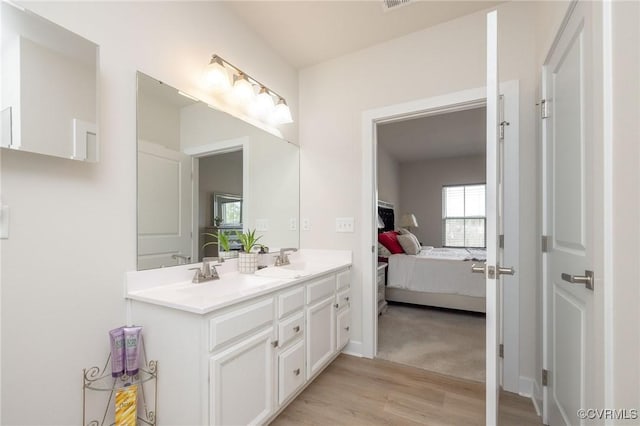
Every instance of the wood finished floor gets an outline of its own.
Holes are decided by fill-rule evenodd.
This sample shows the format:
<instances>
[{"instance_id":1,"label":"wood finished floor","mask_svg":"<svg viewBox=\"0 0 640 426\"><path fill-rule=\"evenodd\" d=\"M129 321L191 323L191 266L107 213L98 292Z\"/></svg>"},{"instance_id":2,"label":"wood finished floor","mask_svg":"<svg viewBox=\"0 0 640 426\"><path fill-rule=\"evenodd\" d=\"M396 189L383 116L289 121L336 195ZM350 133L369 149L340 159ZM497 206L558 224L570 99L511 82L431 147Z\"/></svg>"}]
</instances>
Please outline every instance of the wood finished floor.
<instances>
[{"instance_id":1,"label":"wood finished floor","mask_svg":"<svg viewBox=\"0 0 640 426\"><path fill-rule=\"evenodd\" d=\"M484 384L450 377L408 366L402 365L379 359L371 360L342 354L270 424L275 426L304 425L484 425ZM511 393L503 392L500 397L500 425L541 425L541 420L536 414L531 400Z\"/></svg>"}]
</instances>

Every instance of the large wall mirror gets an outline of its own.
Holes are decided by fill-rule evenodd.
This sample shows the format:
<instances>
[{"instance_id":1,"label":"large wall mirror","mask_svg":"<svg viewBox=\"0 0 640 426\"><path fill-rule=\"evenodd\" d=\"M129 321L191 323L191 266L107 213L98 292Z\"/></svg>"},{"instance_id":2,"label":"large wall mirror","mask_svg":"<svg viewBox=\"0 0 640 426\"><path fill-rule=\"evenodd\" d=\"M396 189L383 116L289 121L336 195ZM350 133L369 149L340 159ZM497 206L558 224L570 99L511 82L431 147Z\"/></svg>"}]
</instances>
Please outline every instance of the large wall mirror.
<instances>
[{"instance_id":1,"label":"large wall mirror","mask_svg":"<svg viewBox=\"0 0 640 426\"><path fill-rule=\"evenodd\" d=\"M84 161L98 161L98 98L99 46L27 10L20 9L4 1L0 1L1 52L0 70L2 92L0 99L0 147Z\"/></svg>"},{"instance_id":2,"label":"large wall mirror","mask_svg":"<svg viewBox=\"0 0 640 426\"><path fill-rule=\"evenodd\" d=\"M254 228L261 237L260 243L272 248L299 247L299 150L297 146L237 118L209 106L152 77L138 72L137 79L138 172L137 265L139 270L199 262L203 257L218 256L217 244L211 244L210 234L224 232L231 236L231 249L240 249L234 239L235 232Z\"/></svg>"}]
</instances>

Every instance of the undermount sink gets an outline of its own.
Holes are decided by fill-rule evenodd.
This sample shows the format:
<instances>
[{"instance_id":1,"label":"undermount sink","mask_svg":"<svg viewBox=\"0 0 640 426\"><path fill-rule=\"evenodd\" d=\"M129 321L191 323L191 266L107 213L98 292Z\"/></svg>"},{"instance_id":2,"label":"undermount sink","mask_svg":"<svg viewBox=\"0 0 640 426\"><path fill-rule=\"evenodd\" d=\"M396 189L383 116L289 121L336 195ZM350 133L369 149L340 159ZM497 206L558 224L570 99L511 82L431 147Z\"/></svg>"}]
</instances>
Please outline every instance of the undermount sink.
<instances>
[{"instance_id":1,"label":"undermount sink","mask_svg":"<svg viewBox=\"0 0 640 426\"><path fill-rule=\"evenodd\" d=\"M284 279L295 279L310 275L313 273L313 272L306 268L306 263L293 263L293 264L282 266L272 266L265 268L259 270L255 272L255 275L263 277L277 278Z\"/></svg>"}]
</instances>

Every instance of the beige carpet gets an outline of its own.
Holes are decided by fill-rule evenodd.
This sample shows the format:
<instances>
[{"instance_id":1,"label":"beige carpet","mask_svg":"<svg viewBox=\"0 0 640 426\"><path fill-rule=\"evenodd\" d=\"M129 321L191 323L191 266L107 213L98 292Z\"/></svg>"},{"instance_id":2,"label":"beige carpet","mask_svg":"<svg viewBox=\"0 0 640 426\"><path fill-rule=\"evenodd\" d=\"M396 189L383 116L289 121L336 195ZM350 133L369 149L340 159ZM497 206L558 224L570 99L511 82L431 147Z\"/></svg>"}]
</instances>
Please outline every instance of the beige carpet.
<instances>
[{"instance_id":1,"label":"beige carpet","mask_svg":"<svg viewBox=\"0 0 640 426\"><path fill-rule=\"evenodd\" d=\"M389 304L387 312L379 316L378 329L378 357L387 360L412 366L439 373L471 380L485 382L485 316L478 314L401 304Z\"/></svg>"}]
</instances>

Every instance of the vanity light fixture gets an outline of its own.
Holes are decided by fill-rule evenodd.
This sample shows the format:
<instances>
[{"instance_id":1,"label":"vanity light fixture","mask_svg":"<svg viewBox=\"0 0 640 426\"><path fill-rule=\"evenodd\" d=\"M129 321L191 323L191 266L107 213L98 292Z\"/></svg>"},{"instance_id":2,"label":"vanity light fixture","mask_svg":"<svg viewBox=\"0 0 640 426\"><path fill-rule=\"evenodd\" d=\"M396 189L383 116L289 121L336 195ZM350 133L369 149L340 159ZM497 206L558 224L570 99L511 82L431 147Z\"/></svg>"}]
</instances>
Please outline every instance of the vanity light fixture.
<instances>
[{"instance_id":1,"label":"vanity light fixture","mask_svg":"<svg viewBox=\"0 0 640 426\"><path fill-rule=\"evenodd\" d=\"M224 65L223 59L216 55L213 55L210 62L207 67L205 72L205 76L207 83L214 91L225 92L231 88L231 78L226 67Z\"/></svg>"},{"instance_id":2,"label":"vanity light fixture","mask_svg":"<svg viewBox=\"0 0 640 426\"><path fill-rule=\"evenodd\" d=\"M206 69L206 80L211 88L219 93L225 93L231 89L229 95L232 101L242 107L253 116L273 124L284 124L293 122L291 112L284 98L274 91L214 53ZM256 96L254 86L258 87L259 91Z\"/></svg>"}]
</instances>

